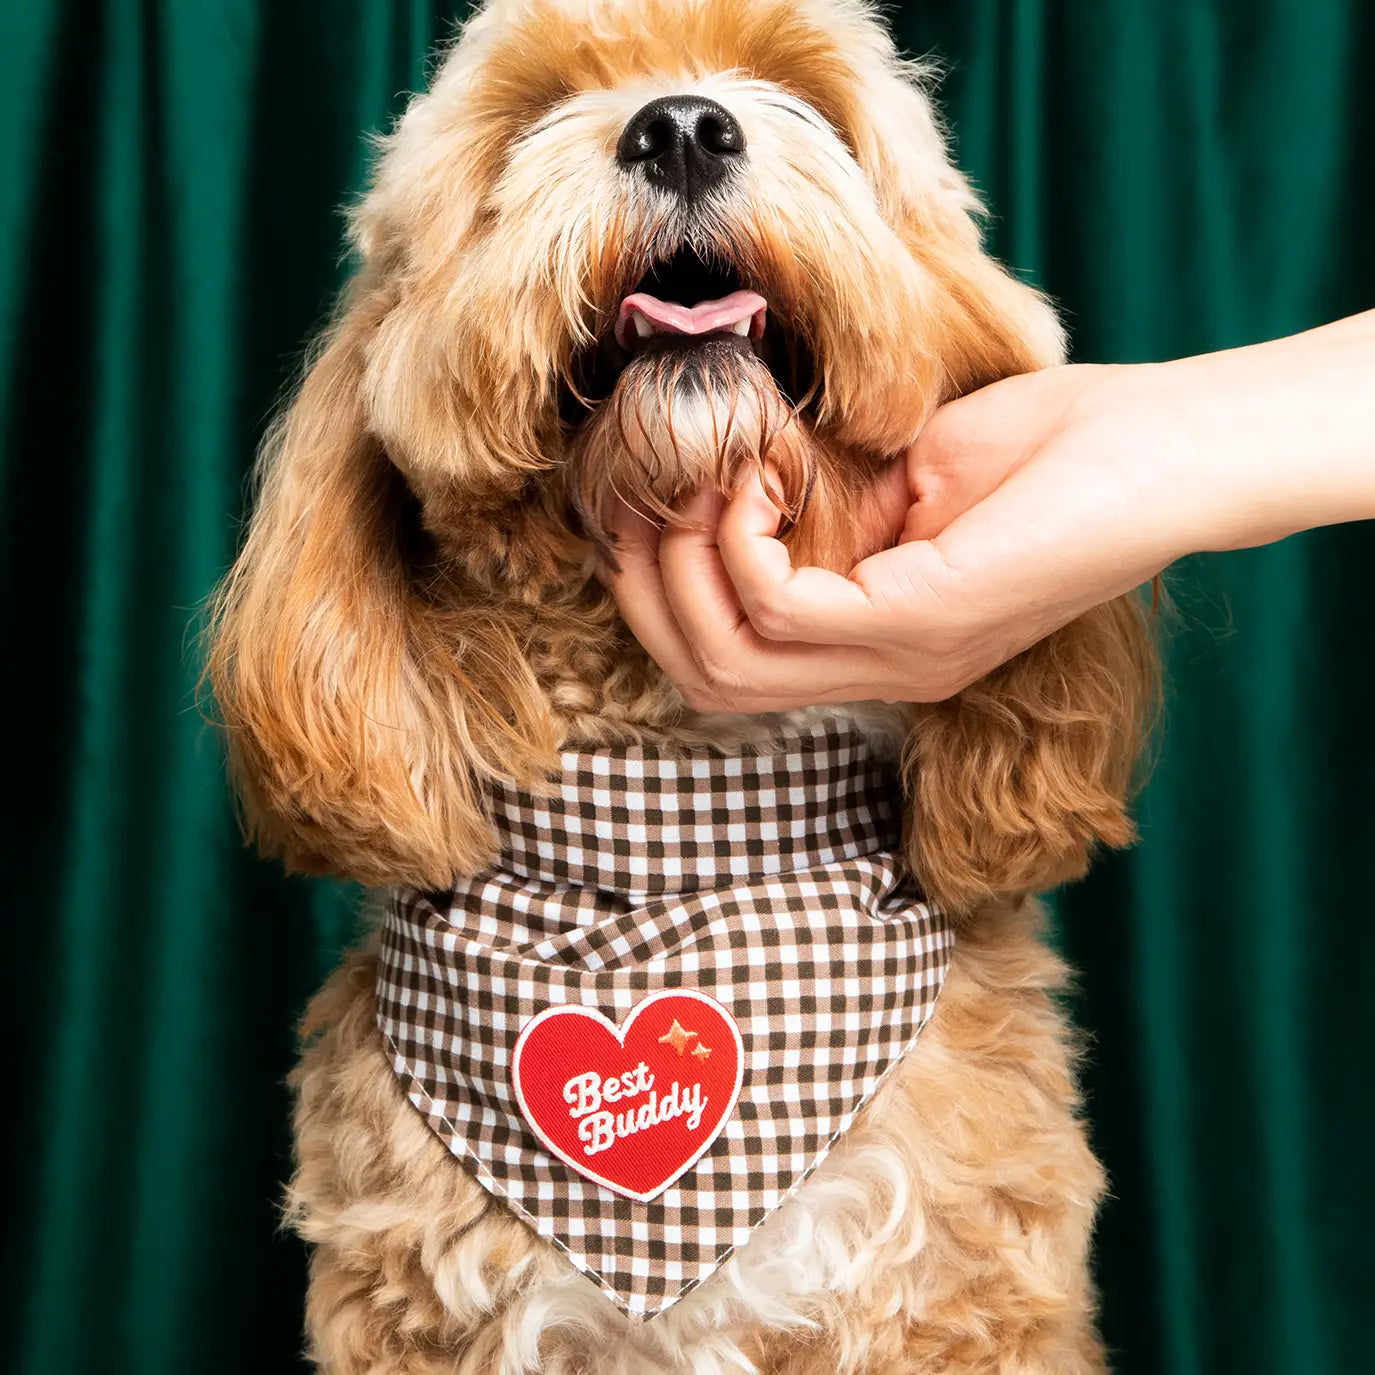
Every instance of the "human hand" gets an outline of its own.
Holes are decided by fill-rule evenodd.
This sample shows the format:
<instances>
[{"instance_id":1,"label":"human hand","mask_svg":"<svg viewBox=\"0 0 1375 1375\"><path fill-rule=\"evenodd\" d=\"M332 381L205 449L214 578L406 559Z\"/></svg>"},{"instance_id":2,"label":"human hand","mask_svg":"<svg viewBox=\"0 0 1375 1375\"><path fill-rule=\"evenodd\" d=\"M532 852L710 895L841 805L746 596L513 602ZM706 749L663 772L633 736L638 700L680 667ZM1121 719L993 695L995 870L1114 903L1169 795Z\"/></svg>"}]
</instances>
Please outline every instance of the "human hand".
<instances>
[{"instance_id":1,"label":"human hand","mask_svg":"<svg viewBox=\"0 0 1375 1375\"><path fill-rule=\"evenodd\" d=\"M617 517L620 570L611 584L629 626L694 708L762 712L809 704L878 698L923 701L948 697L1093 606L1141 585L1183 553L1265 542L1313 525L1375 515L1375 467L1368 438L1375 424L1368 383L1375 351L1375 315L1366 314L1289 340L1167 364L1117 367L1067 366L1008 379L943 407L876 492L876 520L901 542L859 562L847 577L815 568L795 568L777 536L780 514L753 475L729 501L705 491L684 506L684 523L661 532L626 510Z\"/></svg>"}]
</instances>

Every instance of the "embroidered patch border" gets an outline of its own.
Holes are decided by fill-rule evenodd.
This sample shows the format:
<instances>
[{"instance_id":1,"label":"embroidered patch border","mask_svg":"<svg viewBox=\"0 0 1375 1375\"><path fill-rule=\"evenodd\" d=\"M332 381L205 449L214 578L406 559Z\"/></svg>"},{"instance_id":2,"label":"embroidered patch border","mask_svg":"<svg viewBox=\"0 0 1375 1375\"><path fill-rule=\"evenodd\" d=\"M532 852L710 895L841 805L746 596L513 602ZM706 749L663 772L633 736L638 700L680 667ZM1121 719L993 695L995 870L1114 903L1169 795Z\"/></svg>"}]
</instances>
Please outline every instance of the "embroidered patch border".
<instances>
[{"instance_id":1,"label":"embroidered patch border","mask_svg":"<svg viewBox=\"0 0 1375 1375\"><path fill-rule=\"evenodd\" d=\"M512 1086L522 1113L545 1147L574 1169L600 1185L638 1201L650 1202L690 1169L724 1129L737 1104L744 1073L744 1047L739 1029L730 1011L697 990L666 988L639 1001L619 1027L594 1008L562 1004L546 1008L523 1026L513 1053ZM622 1048L643 1015L655 1013L666 1001L675 1012L683 999L705 1005L729 1034L729 1043L715 1046L717 1056L729 1048L733 1053L731 1084L721 1103L713 1104L715 1123L702 1133L698 1144L683 1160L673 1159L646 1189L637 1191L622 1178L609 1178L609 1171L595 1168L559 1143L549 1131L539 1108L528 1100L523 1088L523 1059L534 1037L551 1025L577 1017L591 1018ZM661 1041L669 1038L676 1031L685 1038L697 1034L683 1031L675 1017L672 1028ZM681 1059L685 1045L676 1052Z\"/></svg>"}]
</instances>

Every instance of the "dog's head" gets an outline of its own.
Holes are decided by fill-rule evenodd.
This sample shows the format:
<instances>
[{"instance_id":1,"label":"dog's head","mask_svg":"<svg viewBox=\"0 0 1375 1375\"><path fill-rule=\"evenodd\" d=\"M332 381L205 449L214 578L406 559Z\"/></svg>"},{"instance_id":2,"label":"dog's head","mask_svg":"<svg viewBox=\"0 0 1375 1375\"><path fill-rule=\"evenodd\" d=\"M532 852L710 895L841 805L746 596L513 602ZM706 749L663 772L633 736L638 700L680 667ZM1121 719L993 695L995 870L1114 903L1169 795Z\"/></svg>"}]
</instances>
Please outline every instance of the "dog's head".
<instances>
[{"instance_id":1,"label":"dog's head","mask_svg":"<svg viewBox=\"0 0 1375 1375\"><path fill-rule=\"evenodd\" d=\"M858 481L912 440L932 406L968 388L1057 359L1060 331L1045 304L981 253L970 189L949 163L916 68L899 63L886 35L863 6L834 0L497 0L468 25L425 96L413 103L388 145L354 228L364 267L353 317L341 329L356 362L365 422L426 507L435 538L466 537L463 514L556 491L574 530L599 540L613 493L655 513L705 482L729 483L738 465L766 454L780 472L790 513L825 520L828 490Z\"/></svg>"},{"instance_id":2,"label":"dog's head","mask_svg":"<svg viewBox=\"0 0 1375 1375\"><path fill-rule=\"evenodd\" d=\"M880 24L858 0L494 0L471 21L384 146L371 189L352 218L361 269L295 400L266 449L259 505L242 556L219 596L212 671L251 821L264 846L303 868L336 868L366 881L443 882L490 847L478 800L483 776L537 774L565 732L596 717L682 709L626 639L593 572L613 499L659 514L705 482L729 486L743 464L770 462L806 557L844 567L855 555L853 501L868 479L913 439L934 407L965 390L1060 358L1061 333L1046 303L982 253L970 188L950 164L917 68L900 61Z\"/></svg>"}]
</instances>

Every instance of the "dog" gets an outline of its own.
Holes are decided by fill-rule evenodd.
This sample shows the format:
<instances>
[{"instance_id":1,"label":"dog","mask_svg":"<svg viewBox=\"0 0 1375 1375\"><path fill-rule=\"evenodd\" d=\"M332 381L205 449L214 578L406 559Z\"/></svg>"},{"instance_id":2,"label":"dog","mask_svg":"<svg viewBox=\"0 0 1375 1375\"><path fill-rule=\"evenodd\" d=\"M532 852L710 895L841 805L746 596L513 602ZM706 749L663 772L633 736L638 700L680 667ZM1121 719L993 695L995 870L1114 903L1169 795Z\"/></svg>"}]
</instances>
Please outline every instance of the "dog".
<instances>
[{"instance_id":1,"label":"dog","mask_svg":"<svg viewBox=\"0 0 1375 1375\"><path fill-rule=\"evenodd\" d=\"M863 0L492 0L471 18L382 146L371 183L350 221L359 270L261 457L259 494L241 553L214 600L208 664L247 830L262 851L301 872L337 874L442 909L509 842L492 799L535 796L568 759L757 759L799 732L863 740L899 789L901 834L893 843L908 913L943 914L951 939L933 1009L835 1135L779 1184L767 1213L651 1313L630 1309L446 1140L442 1109L406 1083L378 1010L384 969L376 938L346 960L305 1014L288 1216L312 1248L307 1323L310 1357L330 1375L454 1375L471 1372L1084 1372L1104 1369L1089 1271L1090 1231L1105 1179L1087 1144L1074 1077L1076 1042L1054 996L1066 977L1032 894L1083 874L1093 847L1128 844L1130 781L1149 723L1154 674L1149 618L1134 597L1094 609L948 701L910 706L870 703L747 719L682 697L625 629L599 572L615 560L613 500L666 521L682 497L768 465L795 558L843 571L869 551L855 532L865 494L941 403L1002 377L1062 362L1063 335L1048 302L983 252L976 196L949 160L922 66L904 60ZM576 1188L612 1230L656 1206L584 1181L586 1165L552 1128L522 1156L550 1193ZM704 994L656 1043L717 1053L717 1108L730 1103L730 1007ZM590 1120L593 1101L649 1093L649 1060L616 1079L569 1078L563 1100ZM651 1111L602 1120L667 1135L706 1110L677 1080ZM807 910L775 910L772 919L810 929Z\"/></svg>"}]
</instances>

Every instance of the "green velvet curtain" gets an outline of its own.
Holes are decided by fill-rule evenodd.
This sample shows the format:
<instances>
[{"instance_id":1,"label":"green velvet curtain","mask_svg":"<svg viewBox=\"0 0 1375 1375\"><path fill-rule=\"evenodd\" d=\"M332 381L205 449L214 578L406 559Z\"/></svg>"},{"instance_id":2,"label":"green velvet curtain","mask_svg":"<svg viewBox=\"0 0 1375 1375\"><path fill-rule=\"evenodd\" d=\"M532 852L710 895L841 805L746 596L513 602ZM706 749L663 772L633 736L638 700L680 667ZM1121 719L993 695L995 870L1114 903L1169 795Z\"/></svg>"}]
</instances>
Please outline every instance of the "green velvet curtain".
<instances>
[{"instance_id":1,"label":"green velvet curtain","mask_svg":"<svg viewBox=\"0 0 1375 1375\"><path fill-rule=\"evenodd\" d=\"M288 880L239 849L215 740L195 711L194 610L231 555L254 440L340 277L338 207L361 183L365 131L384 127L455 11L412 0L9 0L0 10L0 428L4 440L0 548L9 731L4 879L9 1171L2 1351L23 1375L209 1375L297 1370L303 1255L275 1230L276 1195L287 1164L285 1076L296 1015L352 928L352 893ZM1372 797L1375 529L1337 529L1179 568L1167 736L1141 810L1143 841L1060 901L1064 941L1083 973L1079 1012L1093 1036L1088 1076L1095 1136L1115 1181L1098 1248L1106 1333L1123 1372L1331 1375L1369 1369L1375 1142L1369 991L1375 968L1375 801ZM946 58L945 97L962 158L990 200L994 247L1062 301L1082 359L1143 360L1233 345L1297 330L1374 304L1375 6L1360 0L927 0L894 11L902 43Z\"/></svg>"}]
</instances>

